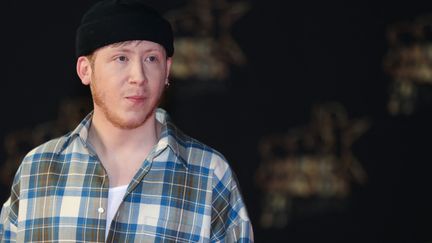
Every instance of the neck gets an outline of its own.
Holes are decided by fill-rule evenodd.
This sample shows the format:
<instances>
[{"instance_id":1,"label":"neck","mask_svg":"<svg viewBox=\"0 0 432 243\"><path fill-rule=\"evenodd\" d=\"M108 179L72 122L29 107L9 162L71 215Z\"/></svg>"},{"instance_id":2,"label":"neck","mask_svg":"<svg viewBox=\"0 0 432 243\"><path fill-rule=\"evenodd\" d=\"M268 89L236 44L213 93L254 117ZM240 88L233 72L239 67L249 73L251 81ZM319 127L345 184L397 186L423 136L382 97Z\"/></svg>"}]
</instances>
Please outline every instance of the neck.
<instances>
[{"instance_id":1,"label":"neck","mask_svg":"<svg viewBox=\"0 0 432 243\"><path fill-rule=\"evenodd\" d=\"M151 150L158 140L161 124L157 122L154 113L149 116L145 123L138 127L133 129L125 129L115 126L103 116L95 112L93 116L88 139L93 146L101 162L104 166L110 179L110 185L113 186L128 184Z\"/></svg>"},{"instance_id":2,"label":"neck","mask_svg":"<svg viewBox=\"0 0 432 243\"><path fill-rule=\"evenodd\" d=\"M155 118L155 114L150 115L147 120L147 121L137 128L130 129L120 128L114 125L110 122L98 116L94 115L91 123L89 138L91 143L95 146L100 146L108 151L113 151L130 148L131 150L144 146L152 146L157 143L158 135L158 129L159 125Z\"/></svg>"}]
</instances>

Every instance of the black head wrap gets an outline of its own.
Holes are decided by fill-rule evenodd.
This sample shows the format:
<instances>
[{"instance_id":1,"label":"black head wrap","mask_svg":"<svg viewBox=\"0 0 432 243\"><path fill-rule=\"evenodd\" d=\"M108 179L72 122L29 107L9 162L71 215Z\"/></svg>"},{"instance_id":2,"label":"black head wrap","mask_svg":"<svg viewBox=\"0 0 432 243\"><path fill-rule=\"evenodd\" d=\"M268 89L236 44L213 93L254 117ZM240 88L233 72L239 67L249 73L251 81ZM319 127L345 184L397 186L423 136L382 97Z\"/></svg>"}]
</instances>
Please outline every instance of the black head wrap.
<instances>
[{"instance_id":1,"label":"black head wrap","mask_svg":"<svg viewBox=\"0 0 432 243\"><path fill-rule=\"evenodd\" d=\"M98 48L115 43L133 40L148 40L162 45L165 49L168 57L172 56L174 52L172 27L169 22L165 19L154 9L138 1L105 0L97 3L88 10L83 16L79 27L76 34L76 57L90 54Z\"/></svg>"}]
</instances>

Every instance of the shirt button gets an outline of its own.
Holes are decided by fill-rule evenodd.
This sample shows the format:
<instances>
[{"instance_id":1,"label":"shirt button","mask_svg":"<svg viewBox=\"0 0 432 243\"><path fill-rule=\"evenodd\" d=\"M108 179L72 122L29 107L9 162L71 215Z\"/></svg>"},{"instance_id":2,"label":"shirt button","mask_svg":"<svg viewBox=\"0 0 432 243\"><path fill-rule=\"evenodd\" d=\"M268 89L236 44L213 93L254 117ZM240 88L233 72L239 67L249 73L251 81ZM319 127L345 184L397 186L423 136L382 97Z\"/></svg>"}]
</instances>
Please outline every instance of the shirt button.
<instances>
[{"instance_id":1,"label":"shirt button","mask_svg":"<svg viewBox=\"0 0 432 243\"><path fill-rule=\"evenodd\" d=\"M105 208L100 207L99 209L98 207L98 212L101 214L103 214L105 210L103 209Z\"/></svg>"}]
</instances>

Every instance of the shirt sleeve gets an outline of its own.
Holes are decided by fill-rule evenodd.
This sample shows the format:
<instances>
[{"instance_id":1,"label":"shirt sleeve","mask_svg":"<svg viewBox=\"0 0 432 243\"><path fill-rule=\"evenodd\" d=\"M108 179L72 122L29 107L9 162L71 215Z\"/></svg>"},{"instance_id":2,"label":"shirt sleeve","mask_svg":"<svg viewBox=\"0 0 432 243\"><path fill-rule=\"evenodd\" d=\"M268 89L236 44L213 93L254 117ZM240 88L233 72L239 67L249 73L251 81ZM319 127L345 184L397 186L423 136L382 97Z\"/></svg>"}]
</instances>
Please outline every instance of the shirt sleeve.
<instances>
[{"instance_id":1,"label":"shirt sleeve","mask_svg":"<svg viewBox=\"0 0 432 243\"><path fill-rule=\"evenodd\" d=\"M211 242L254 242L253 230L241 193L237 179L235 175L228 164L224 163L217 166L214 170L214 174L212 199L212 211L211 234Z\"/></svg>"},{"instance_id":2,"label":"shirt sleeve","mask_svg":"<svg viewBox=\"0 0 432 243\"><path fill-rule=\"evenodd\" d=\"M0 221L0 242L16 242L17 232L18 211L19 199L19 189L20 185L19 180L20 174L20 170L18 170L13 183L10 197L8 199L3 205L1 210Z\"/></svg>"}]
</instances>

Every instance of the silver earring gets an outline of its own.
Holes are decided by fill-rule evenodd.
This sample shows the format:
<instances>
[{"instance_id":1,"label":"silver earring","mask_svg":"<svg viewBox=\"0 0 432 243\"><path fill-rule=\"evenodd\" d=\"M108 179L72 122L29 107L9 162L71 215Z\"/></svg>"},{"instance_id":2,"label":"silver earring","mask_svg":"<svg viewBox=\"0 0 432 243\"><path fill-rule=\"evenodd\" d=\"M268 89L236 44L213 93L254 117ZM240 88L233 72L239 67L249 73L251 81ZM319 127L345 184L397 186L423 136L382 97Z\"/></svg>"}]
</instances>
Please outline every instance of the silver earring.
<instances>
[{"instance_id":1,"label":"silver earring","mask_svg":"<svg viewBox=\"0 0 432 243\"><path fill-rule=\"evenodd\" d=\"M167 77L166 79L166 80L165 84L167 88L168 87L170 86L170 81Z\"/></svg>"}]
</instances>

